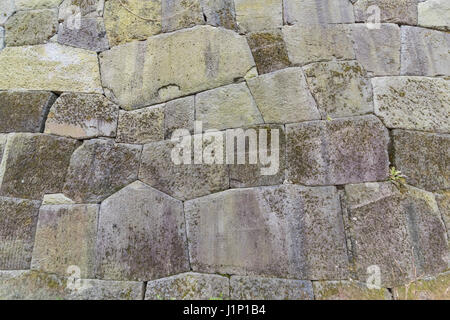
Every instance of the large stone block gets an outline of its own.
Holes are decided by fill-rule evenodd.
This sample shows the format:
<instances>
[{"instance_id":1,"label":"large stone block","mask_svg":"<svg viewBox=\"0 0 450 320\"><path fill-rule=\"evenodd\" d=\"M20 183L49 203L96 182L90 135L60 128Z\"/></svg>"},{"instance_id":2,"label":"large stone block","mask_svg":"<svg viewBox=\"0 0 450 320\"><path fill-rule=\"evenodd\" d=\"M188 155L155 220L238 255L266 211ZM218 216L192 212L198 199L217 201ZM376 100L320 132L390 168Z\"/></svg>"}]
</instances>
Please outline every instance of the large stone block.
<instances>
[{"instance_id":1,"label":"large stone block","mask_svg":"<svg viewBox=\"0 0 450 320\"><path fill-rule=\"evenodd\" d=\"M284 39L288 52L290 62L294 64L303 65L314 62L330 60L348 60L355 59L355 55L348 27L345 25L296 25L294 26L284 26L282 30Z\"/></svg>"},{"instance_id":2,"label":"large stone block","mask_svg":"<svg viewBox=\"0 0 450 320\"><path fill-rule=\"evenodd\" d=\"M69 163L71 155L78 146L78 142L74 140L42 134L19 133L9 135L0 169L0 195L4 196L29 199L41 200L44 194L61 192Z\"/></svg>"},{"instance_id":3,"label":"large stone block","mask_svg":"<svg viewBox=\"0 0 450 320\"><path fill-rule=\"evenodd\" d=\"M373 101L371 84L366 72L362 66L356 61L336 62L321 62L308 65L303 68L310 89L317 102L317 105L322 114L322 118L333 117L346 117L365 114L373 112Z\"/></svg>"},{"instance_id":4,"label":"large stone block","mask_svg":"<svg viewBox=\"0 0 450 320\"><path fill-rule=\"evenodd\" d=\"M110 140L93 139L85 141L72 155L67 173L66 181L63 190L64 194L77 203L99 203L122 188L137 179L138 170L142 147L140 146L124 144L117 144Z\"/></svg>"},{"instance_id":5,"label":"large stone block","mask_svg":"<svg viewBox=\"0 0 450 320\"><path fill-rule=\"evenodd\" d=\"M33 45L45 43L57 32L58 26L58 14L56 9L45 9L43 10L20 11L16 13L6 22L5 27L6 35L5 42L7 46L16 46Z\"/></svg>"},{"instance_id":6,"label":"large stone block","mask_svg":"<svg viewBox=\"0 0 450 320\"><path fill-rule=\"evenodd\" d=\"M118 106L111 102L102 95L96 94L63 93L56 101L51 108L45 124L45 133L59 135L79 139L83 139L99 137L114 137L116 134L116 130L119 110Z\"/></svg>"},{"instance_id":7,"label":"large stone block","mask_svg":"<svg viewBox=\"0 0 450 320\"><path fill-rule=\"evenodd\" d=\"M102 93L103 91L100 81L100 76L97 55L93 52L81 49L63 46L52 43L44 45L17 47L8 47L0 51L0 68L2 71L0 74L0 90L34 90L65 91L95 93Z\"/></svg>"},{"instance_id":8,"label":"large stone block","mask_svg":"<svg viewBox=\"0 0 450 320\"><path fill-rule=\"evenodd\" d=\"M315 281L313 283L315 300L391 300L392 298L388 290L384 288L376 289L368 288L366 283L363 283L355 281Z\"/></svg>"},{"instance_id":9,"label":"large stone block","mask_svg":"<svg viewBox=\"0 0 450 320\"><path fill-rule=\"evenodd\" d=\"M385 180L388 175L389 167L388 151L387 151L389 139L388 132L379 119L371 115L366 116L328 121L317 121L286 125L287 145L287 181L308 185L337 185L360 182Z\"/></svg>"},{"instance_id":10,"label":"large stone block","mask_svg":"<svg viewBox=\"0 0 450 320\"><path fill-rule=\"evenodd\" d=\"M372 79L374 95L375 114L380 117L385 125L390 128L431 131L446 133L450 133L450 98L449 94L450 90L450 81L438 78L416 77L382 77Z\"/></svg>"},{"instance_id":11,"label":"large stone block","mask_svg":"<svg viewBox=\"0 0 450 320\"><path fill-rule=\"evenodd\" d=\"M354 6L355 10L355 19L359 22L372 22L374 16L378 11L380 14L380 22L384 22L400 24L413 25L417 25L417 18L418 14L417 7L418 0L358 0ZM378 10L371 9L375 6Z\"/></svg>"},{"instance_id":12,"label":"large stone block","mask_svg":"<svg viewBox=\"0 0 450 320\"><path fill-rule=\"evenodd\" d=\"M258 1L248 0L235 0L235 6L236 18L239 31L243 33L273 29L277 27L281 27L283 24L283 19L282 14L283 10L282 5L282 0L262 0Z\"/></svg>"},{"instance_id":13,"label":"large stone block","mask_svg":"<svg viewBox=\"0 0 450 320\"><path fill-rule=\"evenodd\" d=\"M285 185L281 186L230 190L185 202L185 210L191 267L195 271L201 272L244 275L258 275L300 279L342 279L346 277L348 262L342 220L337 192L334 187L307 188L294 185Z\"/></svg>"},{"instance_id":14,"label":"large stone block","mask_svg":"<svg viewBox=\"0 0 450 320\"><path fill-rule=\"evenodd\" d=\"M235 13L234 0L200 0L202 6L202 10L206 18L206 23L215 26L220 26L228 29L237 30L237 26L236 22Z\"/></svg>"},{"instance_id":15,"label":"large stone block","mask_svg":"<svg viewBox=\"0 0 450 320\"><path fill-rule=\"evenodd\" d=\"M229 295L229 279L223 276L190 272L148 282L145 297L146 300L199 300L224 299L228 299Z\"/></svg>"},{"instance_id":16,"label":"large stone block","mask_svg":"<svg viewBox=\"0 0 450 320\"><path fill-rule=\"evenodd\" d=\"M13 132L30 132L37 133L43 131L45 118L51 106L57 97L54 93L42 91L40 92L24 91L0 91L0 132L4 132L8 133Z\"/></svg>"},{"instance_id":17,"label":"large stone block","mask_svg":"<svg viewBox=\"0 0 450 320\"><path fill-rule=\"evenodd\" d=\"M70 275L71 268L75 267L79 268L79 273L76 277L87 278L94 278L95 256L95 249L97 230L97 225L99 205L46 205L41 207L36 231L31 268L50 273L66 276Z\"/></svg>"},{"instance_id":18,"label":"large stone block","mask_svg":"<svg viewBox=\"0 0 450 320\"><path fill-rule=\"evenodd\" d=\"M368 72L375 76L398 75L400 74L400 64L401 36L400 27L394 24L381 24L379 29L369 29L366 24L355 24L350 26L356 58Z\"/></svg>"},{"instance_id":19,"label":"large stone block","mask_svg":"<svg viewBox=\"0 0 450 320\"><path fill-rule=\"evenodd\" d=\"M288 68L247 80L248 85L265 122L268 123L286 123L320 119L320 115L313 97L310 91L305 77L301 68Z\"/></svg>"},{"instance_id":20,"label":"large stone block","mask_svg":"<svg viewBox=\"0 0 450 320\"><path fill-rule=\"evenodd\" d=\"M396 300L450 300L450 271L442 274L435 277L429 277L422 279L418 279L414 282L405 286L393 288L393 295Z\"/></svg>"},{"instance_id":21,"label":"large stone block","mask_svg":"<svg viewBox=\"0 0 450 320\"><path fill-rule=\"evenodd\" d=\"M145 281L164 277L182 272L189 271L189 262L187 248L183 210L183 203L138 181L137 181L107 199L101 204L97 243L97 277L102 279L125 280L134 280Z\"/></svg>"},{"instance_id":22,"label":"large stone block","mask_svg":"<svg viewBox=\"0 0 450 320\"><path fill-rule=\"evenodd\" d=\"M438 29L445 30L450 30L450 3L446 0L426 0L418 4L418 23L420 26Z\"/></svg>"},{"instance_id":23,"label":"large stone block","mask_svg":"<svg viewBox=\"0 0 450 320\"><path fill-rule=\"evenodd\" d=\"M199 0L186 0L182 1L176 0L162 0L162 32L169 32L181 29L186 28L192 27L196 25L200 25L205 23L204 19L201 5Z\"/></svg>"},{"instance_id":24,"label":"large stone block","mask_svg":"<svg viewBox=\"0 0 450 320\"><path fill-rule=\"evenodd\" d=\"M135 40L144 40L153 35L161 32L161 0L141 1L143 0L126 0L125 2L121 0L109 0L105 2L104 15L104 20L108 39L111 46L114 46Z\"/></svg>"},{"instance_id":25,"label":"large stone block","mask_svg":"<svg viewBox=\"0 0 450 320\"><path fill-rule=\"evenodd\" d=\"M327 0L283 0L284 8L284 20L286 24L302 24L307 25L347 23L351 23L355 22L352 4L347 0L335 0L331 1Z\"/></svg>"},{"instance_id":26,"label":"large stone block","mask_svg":"<svg viewBox=\"0 0 450 320\"><path fill-rule=\"evenodd\" d=\"M313 300L314 296L311 282L302 280L279 279L275 278L250 277L242 276L233 276L230 280L230 298L233 300Z\"/></svg>"},{"instance_id":27,"label":"large stone block","mask_svg":"<svg viewBox=\"0 0 450 320\"><path fill-rule=\"evenodd\" d=\"M59 25L58 36L57 40L60 44L72 46L94 51L103 51L109 49L109 44L103 19L102 18L88 17L80 17L79 27L75 27L71 25L71 21L65 21Z\"/></svg>"},{"instance_id":28,"label":"large stone block","mask_svg":"<svg viewBox=\"0 0 450 320\"><path fill-rule=\"evenodd\" d=\"M435 134L413 131L397 130L393 130L392 134L393 144L393 165L405 175L408 184L431 191L450 188L450 163L449 159L450 141L450 134Z\"/></svg>"},{"instance_id":29,"label":"large stone block","mask_svg":"<svg viewBox=\"0 0 450 320\"><path fill-rule=\"evenodd\" d=\"M205 163L199 164L195 164L192 160L192 155L188 155L187 158L191 159L191 163L187 163L175 164L173 160L173 150L177 150L179 145L178 143L167 140L144 145L139 174L139 179L151 186L176 198L182 200L191 199L227 189L229 186L229 174L227 165L223 164L209 164ZM198 141L203 141L204 147L199 151L200 155L206 152L205 149L208 144L206 135L202 139L199 135ZM191 150L194 151L193 145L195 137L187 137L188 145L191 145Z\"/></svg>"},{"instance_id":30,"label":"large stone block","mask_svg":"<svg viewBox=\"0 0 450 320\"><path fill-rule=\"evenodd\" d=\"M205 130L212 129L220 130L265 123L250 91L244 82L239 84L233 84L203 92L196 95L195 100L196 120L201 121Z\"/></svg>"},{"instance_id":31,"label":"large stone block","mask_svg":"<svg viewBox=\"0 0 450 320\"><path fill-rule=\"evenodd\" d=\"M153 37L144 42L135 42L125 45L116 47L100 54L103 85L107 88L106 92L114 96L121 106L128 110L134 109L170 100L179 97L233 83L238 78L243 78L254 65L253 58L245 38L229 30L207 26L198 26L193 28Z\"/></svg>"},{"instance_id":32,"label":"large stone block","mask_svg":"<svg viewBox=\"0 0 450 320\"><path fill-rule=\"evenodd\" d=\"M391 287L407 283L417 275L431 275L444 271L448 266L448 251L445 227L443 223L434 197L431 193L411 187L406 187L402 194L395 185L389 182L383 183L369 183L354 185L349 185L345 187L347 213L346 216L347 232L351 245L355 274L357 279L364 282L372 275L378 275L382 287Z\"/></svg>"},{"instance_id":33,"label":"large stone block","mask_svg":"<svg viewBox=\"0 0 450 320\"><path fill-rule=\"evenodd\" d=\"M34 201L12 198L0 197L0 270L11 270L30 269L31 257L33 248L35 231L39 213L40 201Z\"/></svg>"},{"instance_id":34,"label":"large stone block","mask_svg":"<svg viewBox=\"0 0 450 320\"><path fill-rule=\"evenodd\" d=\"M416 27L404 26L401 29L402 44L401 49L401 75L418 75L427 76L450 75L450 60L448 50L450 46L450 34L446 32Z\"/></svg>"}]
</instances>

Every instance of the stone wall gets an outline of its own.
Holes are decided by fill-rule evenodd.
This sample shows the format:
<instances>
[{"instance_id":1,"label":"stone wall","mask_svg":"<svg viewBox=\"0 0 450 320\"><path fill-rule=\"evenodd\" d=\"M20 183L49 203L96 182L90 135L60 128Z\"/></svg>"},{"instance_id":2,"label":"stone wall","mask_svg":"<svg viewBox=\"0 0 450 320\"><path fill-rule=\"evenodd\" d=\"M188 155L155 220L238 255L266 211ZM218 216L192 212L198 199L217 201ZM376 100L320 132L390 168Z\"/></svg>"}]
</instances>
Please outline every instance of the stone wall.
<instances>
[{"instance_id":1,"label":"stone wall","mask_svg":"<svg viewBox=\"0 0 450 320\"><path fill-rule=\"evenodd\" d=\"M446 0L0 0L0 299L446 299L450 299L450 5ZM276 172L269 175L260 174L268 163L207 163L177 164L173 162L174 134L183 128L187 144L204 141L200 155L210 146L196 126L201 122L203 130L216 129L216 143L233 128L263 130L279 142ZM249 145L244 153L250 157Z\"/></svg>"}]
</instances>

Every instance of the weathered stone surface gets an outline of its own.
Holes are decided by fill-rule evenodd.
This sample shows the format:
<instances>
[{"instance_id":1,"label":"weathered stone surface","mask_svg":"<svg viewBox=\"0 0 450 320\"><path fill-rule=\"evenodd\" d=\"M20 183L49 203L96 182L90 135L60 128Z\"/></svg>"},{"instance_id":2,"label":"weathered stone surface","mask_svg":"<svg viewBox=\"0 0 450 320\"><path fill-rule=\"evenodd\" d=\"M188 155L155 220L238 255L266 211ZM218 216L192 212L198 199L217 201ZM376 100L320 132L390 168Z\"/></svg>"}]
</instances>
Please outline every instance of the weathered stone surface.
<instances>
[{"instance_id":1,"label":"weathered stone surface","mask_svg":"<svg viewBox=\"0 0 450 320\"><path fill-rule=\"evenodd\" d=\"M64 194L58 193L60 194L50 194L44 195L42 202L42 206L47 205L59 205L70 204L74 204L74 201L70 199L63 195Z\"/></svg>"},{"instance_id":2,"label":"weathered stone surface","mask_svg":"<svg viewBox=\"0 0 450 320\"><path fill-rule=\"evenodd\" d=\"M234 0L235 6L236 18L239 31L243 33L272 29L283 25L283 19L282 14L283 10L282 5L282 0L262 0L258 1L248 0Z\"/></svg>"},{"instance_id":3,"label":"weathered stone surface","mask_svg":"<svg viewBox=\"0 0 450 320\"><path fill-rule=\"evenodd\" d=\"M445 190L443 191L437 192L435 195L436 200L442 216L445 226L446 224L447 232L447 237L450 248L450 190Z\"/></svg>"},{"instance_id":4,"label":"weathered stone surface","mask_svg":"<svg viewBox=\"0 0 450 320\"><path fill-rule=\"evenodd\" d=\"M80 25L78 29L70 25L67 21L59 25L58 36L58 43L94 51L103 51L109 49L109 43L106 34L105 26L102 18L92 18L90 17L86 18L82 17L80 20Z\"/></svg>"},{"instance_id":5,"label":"weathered stone surface","mask_svg":"<svg viewBox=\"0 0 450 320\"><path fill-rule=\"evenodd\" d=\"M229 295L229 279L225 277L217 275L203 274L190 272L148 282L145 298L147 300L170 300L174 299L179 300L199 300L222 299L227 299Z\"/></svg>"},{"instance_id":6,"label":"weathered stone surface","mask_svg":"<svg viewBox=\"0 0 450 320\"><path fill-rule=\"evenodd\" d=\"M189 264L182 202L174 199L165 194L137 181L107 199L101 204L97 244L97 276L102 279L127 280L136 280L145 281L168 276L189 270Z\"/></svg>"},{"instance_id":7,"label":"weathered stone surface","mask_svg":"<svg viewBox=\"0 0 450 320\"><path fill-rule=\"evenodd\" d=\"M394 288L393 289L394 298L397 300L450 300L450 271L435 277L430 277L423 279L418 280L406 286Z\"/></svg>"},{"instance_id":8,"label":"weathered stone surface","mask_svg":"<svg viewBox=\"0 0 450 320\"><path fill-rule=\"evenodd\" d=\"M14 46L33 45L45 43L57 32L58 24L57 15L57 11L53 9L46 9L42 10L20 11L16 13L6 22L5 27L6 35L5 42L7 46Z\"/></svg>"},{"instance_id":9,"label":"weathered stone surface","mask_svg":"<svg viewBox=\"0 0 450 320\"><path fill-rule=\"evenodd\" d=\"M445 229L434 197L431 193L408 186L402 194L390 181L384 183L369 183L345 186L347 210L347 233L350 240L355 272L358 280L365 282L370 274L368 268L372 266L379 266L381 283L382 287L391 287L406 283L414 278L416 271L418 275L431 275L444 271L448 266L448 252Z\"/></svg>"},{"instance_id":10,"label":"weathered stone surface","mask_svg":"<svg viewBox=\"0 0 450 320\"><path fill-rule=\"evenodd\" d=\"M151 36L161 32L161 0L144 1L140 0L109 0L105 2L104 16L104 20L108 39L111 46L114 46L134 40L144 40Z\"/></svg>"},{"instance_id":11,"label":"weathered stone surface","mask_svg":"<svg viewBox=\"0 0 450 320\"><path fill-rule=\"evenodd\" d=\"M337 185L360 182L385 180L388 176L389 162L387 150L389 139L387 130L377 118L373 116L358 117L328 121L317 121L286 125L287 143L287 181L308 185Z\"/></svg>"},{"instance_id":12,"label":"weathered stone surface","mask_svg":"<svg viewBox=\"0 0 450 320\"><path fill-rule=\"evenodd\" d=\"M294 64L304 65L313 62L331 60L350 60L355 58L355 55L350 35L348 31L348 27L344 25L296 25L294 26L284 26L282 30L284 39L288 52L290 62Z\"/></svg>"},{"instance_id":13,"label":"weathered stone surface","mask_svg":"<svg viewBox=\"0 0 450 320\"><path fill-rule=\"evenodd\" d=\"M274 30L251 33L246 37L252 52L258 71L261 75L267 73L288 67L290 63L286 47L280 29L276 29Z\"/></svg>"},{"instance_id":14,"label":"weathered stone surface","mask_svg":"<svg viewBox=\"0 0 450 320\"><path fill-rule=\"evenodd\" d=\"M264 121L252 96L250 91L244 82L239 84L233 84L197 94L195 98L196 120L201 121L205 130L210 129L222 130L223 129L247 126L264 123Z\"/></svg>"},{"instance_id":15,"label":"weathered stone surface","mask_svg":"<svg viewBox=\"0 0 450 320\"><path fill-rule=\"evenodd\" d=\"M108 281L88 279L74 280L67 279L56 275L47 274L42 272L20 270L16 271L0 271L0 299L11 300L110 300L142 300L143 282L119 281ZM77 289L77 285L81 286Z\"/></svg>"},{"instance_id":16,"label":"weathered stone surface","mask_svg":"<svg viewBox=\"0 0 450 320\"><path fill-rule=\"evenodd\" d=\"M169 32L174 31L180 29L192 27L196 25L204 24L205 22L203 16L202 8L199 0L186 0L182 1L176 0L162 0L162 32Z\"/></svg>"},{"instance_id":17,"label":"weathered stone surface","mask_svg":"<svg viewBox=\"0 0 450 320\"><path fill-rule=\"evenodd\" d=\"M294 185L284 185L282 186L230 190L185 202L185 209L191 266L194 271L213 273L223 273L243 275L258 275L304 279L341 279L346 277L348 262L337 190L333 187L306 188Z\"/></svg>"},{"instance_id":18,"label":"weathered stone surface","mask_svg":"<svg viewBox=\"0 0 450 320\"><path fill-rule=\"evenodd\" d=\"M402 44L401 53L401 75L420 75L427 76L450 75L450 60L448 52L450 45L450 34L445 32L415 27L403 26L401 29Z\"/></svg>"},{"instance_id":19,"label":"weathered stone surface","mask_svg":"<svg viewBox=\"0 0 450 320\"><path fill-rule=\"evenodd\" d=\"M135 42L114 48L100 54L103 84L123 107L128 110L170 100L175 98L210 89L231 83L237 78L243 78L254 65L253 58L245 38L225 29L206 26L198 26L193 28L153 37L144 42Z\"/></svg>"},{"instance_id":20,"label":"weathered stone surface","mask_svg":"<svg viewBox=\"0 0 450 320\"><path fill-rule=\"evenodd\" d=\"M235 13L234 0L200 0L202 7L203 12L206 18L206 23L215 26L220 26L229 29L236 30L237 28Z\"/></svg>"},{"instance_id":21,"label":"weathered stone surface","mask_svg":"<svg viewBox=\"0 0 450 320\"><path fill-rule=\"evenodd\" d=\"M405 175L407 176L407 183L431 191L450 188L450 163L449 159L450 141L450 135L446 134L433 134L414 131L397 130L393 130L392 134L393 144L393 165Z\"/></svg>"},{"instance_id":22,"label":"weathered stone surface","mask_svg":"<svg viewBox=\"0 0 450 320\"><path fill-rule=\"evenodd\" d=\"M0 132L32 132L36 133L41 132L44 128L44 124L45 118L52 104L53 104L57 97L56 95L50 92L14 91L0 91Z\"/></svg>"},{"instance_id":23,"label":"weathered stone surface","mask_svg":"<svg viewBox=\"0 0 450 320\"><path fill-rule=\"evenodd\" d=\"M3 157L4 151L6 146L7 140L8 135L6 134L0 134L0 164L1 164Z\"/></svg>"},{"instance_id":24,"label":"weathered stone surface","mask_svg":"<svg viewBox=\"0 0 450 320\"><path fill-rule=\"evenodd\" d=\"M311 25L345 23L352 23L355 21L354 17L352 4L347 0L335 0L331 1L325 0L283 0L284 8L284 21L288 24L298 24Z\"/></svg>"},{"instance_id":25,"label":"weathered stone surface","mask_svg":"<svg viewBox=\"0 0 450 320\"><path fill-rule=\"evenodd\" d=\"M381 24L380 29L369 29L366 24L355 24L349 26L351 30L356 58L368 72L376 76L395 75L399 75L400 71L400 52L401 48L400 33L400 27L394 24Z\"/></svg>"},{"instance_id":26,"label":"weathered stone surface","mask_svg":"<svg viewBox=\"0 0 450 320\"><path fill-rule=\"evenodd\" d=\"M230 280L230 295L232 300L313 300L314 298L312 285L310 281L269 278L256 277L234 276Z\"/></svg>"},{"instance_id":27,"label":"weathered stone surface","mask_svg":"<svg viewBox=\"0 0 450 320\"><path fill-rule=\"evenodd\" d=\"M164 140L164 104L132 111L120 111L118 125L117 142L143 144L161 140Z\"/></svg>"},{"instance_id":28,"label":"weathered stone surface","mask_svg":"<svg viewBox=\"0 0 450 320\"><path fill-rule=\"evenodd\" d=\"M63 1L61 0L15 0L15 4L16 10L31 10L35 9L52 8L56 8Z\"/></svg>"},{"instance_id":29,"label":"weathered stone surface","mask_svg":"<svg viewBox=\"0 0 450 320\"><path fill-rule=\"evenodd\" d=\"M313 97L310 92L306 79L301 68L288 68L247 80L248 85L265 122L268 123L286 123L320 119L320 115Z\"/></svg>"},{"instance_id":30,"label":"weathered stone surface","mask_svg":"<svg viewBox=\"0 0 450 320\"><path fill-rule=\"evenodd\" d=\"M183 98L173 100L167 103L164 108L164 134L166 139L170 139L174 131L178 129L186 129L192 132L194 127L195 109L195 100L194 96L190 96Z\"/></svg>"},{"instance_id":31,"label":"weathered stone surface","mask_svg":"<svg viewBox=\"0 0 450 320\"><path fill-rule=\"evenodd\" d=\"M65 184L62 192L77 203L99 203L119 190L137 179L141 150L141 146L122 144L116 144L110 140L93 139L85 141L73 154L71 158Z\"/></svg>"},{"instance_id":32,"label":"weathered stone surface","mask_svg":"<svg viewBox=\"0 0 450 320\"><path fill-rule=\"evenodd\" d=\"M381 20L379 22L384 22L400 24L415 25L417 24L417 18L418 14L417 7L418 0L358 0L354 6L355 16L356 21L361 22L374 22L373 17L376 12L370 8L376 6L379 10Z\"/></svg>"},{"instance_id":33,"label":"weathered stone surface","mask_svg":"<svg viewBox=\"0 0 450 320\"><path fill-rule=\"evenodd\" d=\"M418 23L420 26L439 29L446 30L450 30L450 3L445 0L428 0L418 4Z\"/></svg>"},{"instance_id":34,"label":"weathered stone surface","mask_svg":"<svg viewBox=\"0 0 450 320\"><path fill-rule=\"evenodd\" d=\"M98 59L95 53L81 49L68 47L52 43L44 45L17 47L8 47L0 51L0 68L2 71L0 74L0 90L7 90L22 89L31 90L68 91L94 93L102 93L103 91L100 81Z\"/></svg>"},{"instance_id":35,"label":"weathered stone surface","mask_svg":"<svg viewBox=\"0 0 450 320\"><path fill-rule=\"evenodd\" d=\"M79 269L78 277L85 278L94 278L95 254L95 247L97 231L97 225L99 205L45 205L40 208L39 217L36 231L31 268L50 273L58 274L62 276L70 274L69 270L75 266Z\"/></svg>"},{"instance_id":36,"label":"weathered stone surface","mask_svg":"<svg viewBox=\"0 0 450 320\"><path fill-rule=\"evenodd\" d=\"M318 282L313 282L314 294L316 300L391 300L392 298L388 290L384 288L376 289L369 289L365 283L354 281L316 281Z\"/></svg>"},{"instance_id":37,"label":"weathered stone surface","mask_svg":"<svg viewBox=\"0 0 450 320\"><path fill-rule=\"evenodd\" d=\"M41 200L44 194L49 193L57 193L61 191L67 171L71 155L79 144L74 140L42 134L21 133L9 134L0 170L0 195L4 196L29 199Z\"/></svg>"},{"instance_id":38,"label":"weathered stone surface","mask_svg":"<svg viewBox=\"0 0 450 320\"><path fill-rule=\"evenodd\" d=\"M118 106L111 102L102 95L96 94L63 93L56 101L51 108L45 124L45 133L60 135L80 139L99 137L114 137L116 133L117 122L119 110Z\"/></svg>"},{"instance_id":39,"label":"weathered stone surface","mask_svg":"<svg viewBox=\"0 0 450 320\"><path fill-rule=\"evenodd\" d=\"M177 165L173 161L172 153L178 149L178 143L167 140L144 145L139 174L139 179L151 186L176 198L182 200L191 199L227 189L229 186L229 176L227 164L195 164L192 160L192 156L186 156L191 160L191 164L182 163ZM192 154L194 149L192 146L195 138L203 142L204 146L201 150L206 153L205 148L207 145L207 137L193 136L195 137L186 137L187 144L191 146Z\"/></svg>"},{"instance_id":40,"label":"weathered stone surface","mask_svg":"<svg viewBox=\"0 0 450 320\"><path fill-rule=\"evenodd\" d=\"M375 114L381 118L385 125L389 128L394 128L430 131L446 133L450 133L450 81L437 78L415 77L382 77L372 79L374 95Z\"/></svg>"},{"instance_id":41,"label":"weathered stone surface","mask_svg":"<svg viewBox=\"0 0 450 320\"><path fill-rule=\"evenodd\" d=\"M0 50L2 50L4 48L5 44L5 31L3 27L0 27Z\"/></svg>"},{"instance_id":42,"label":"weathered stone surface","mask_svg":"<svg viewBox=\"0 0 450 320\"><path fill-rule=\"evenodd\" d=\"M322 114L322 118L331 117L345 117L365 114L373 112L373 101L371 84L366 72L362 66L356 61L344 62L325 62L310 64L303 68L310 89L317 102L317 105Z\"/></svg>"},{"instance_id":43,"label":"weathered stone surface","mask_svg":"<svg viewBox=\"0 0 450 320\"><path fill-rule=\"evenodd\" d=\"M4 25L4 24L8 19L15 11L15 7L14 0L4 0L0 2L0 25Z\"/></svg>"},{"instance_id":44,"label":"weathered stone surface","mask_svg":"<svg viewBox=\"0 0 450 320\"><path fill-rule=\"evenodd\" d=\"M13 198L0 197L0 270L7 270L28 269L30 266L34 240L34 236L39 213L40 202Z\"/></svg>"},{"instance_id":45,"label":"weathered stone surface","mask_svg":"<svg viewBox=\"0 0 450 320\"><path fill-rule=\"evenodd\" d=\"M73 16L78 14L82 17L88 17L90 18L103 16L104 4L105 0L63 0L59 7L59 16L58 14L59 21L64 21Z\"/></svg>"}]
</instances>

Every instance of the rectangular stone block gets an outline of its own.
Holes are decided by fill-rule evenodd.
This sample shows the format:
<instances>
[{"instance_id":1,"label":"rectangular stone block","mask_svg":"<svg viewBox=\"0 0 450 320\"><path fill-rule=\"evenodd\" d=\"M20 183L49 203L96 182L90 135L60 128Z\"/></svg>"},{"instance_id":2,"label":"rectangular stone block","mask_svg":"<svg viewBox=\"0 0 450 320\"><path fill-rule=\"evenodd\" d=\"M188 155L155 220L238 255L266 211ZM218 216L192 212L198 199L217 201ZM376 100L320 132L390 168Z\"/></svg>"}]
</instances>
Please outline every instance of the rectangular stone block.
<instances>
[{"instance_id":1,"label":"rectangular stone block","mask_svg":"<svg viewBox=\"0 0 450 320\"><path fill-rule=\"evenodd\" d=\"M323 25L327 24L348 23L352 23L355 21L353 11L353 7L349 0L345 0L283 0L284 10L284 20L286 24Z\"/></svg>"},{"instance_id":2,"label":"rectangular stone block","mask_svg":"<svg viewBox=\"0 0 450 320\"><path fill-rule=\"evenodd\" d=\"M417 5L421 0L359 0L354 4L355 18L357 22L372 22L374 15L378 12L373 9L375 7L379 10L380 16L380 22L395 23L401 25L416 25L418 16Z\"/></svg>"},{"instance_id":3,"label":"rectangular stone block","mask_svg":"<svg viewBox=\"0 0 450 320\"><path fill-rule=\"evenodd\" d=\"M273 29L283 25L283 21L282 14L283 10L282 5L282 0L261 0L257 1L249 0L234 0L235 4L236 19L239 31L243 33Z\"/></svg>"},{"instance_id":4,"label":"rectangular stone block","mask_svg":"<svg viewBox=\"0 0 450 320\"><path fill-rule=\"evenodd\" d=\"M230 190L185 202L185 210L191 267L194 271L212 273L271 276L284 278L307 279L344 279L347 275L348 259L337 191L334 187L309 188L293 185L235 190Z\"/></svg>"},{"instance_id":5,"label":"rectangular stone block","mask_svg":"<svg viewBox=\"0 0 450 320\"><path fill-rule=\"evenodd\" d=\"M426 0L418 3L418 25L421 26L446 31L450 30L450 3L445 0Z\"/></svg>"}]
</instances>

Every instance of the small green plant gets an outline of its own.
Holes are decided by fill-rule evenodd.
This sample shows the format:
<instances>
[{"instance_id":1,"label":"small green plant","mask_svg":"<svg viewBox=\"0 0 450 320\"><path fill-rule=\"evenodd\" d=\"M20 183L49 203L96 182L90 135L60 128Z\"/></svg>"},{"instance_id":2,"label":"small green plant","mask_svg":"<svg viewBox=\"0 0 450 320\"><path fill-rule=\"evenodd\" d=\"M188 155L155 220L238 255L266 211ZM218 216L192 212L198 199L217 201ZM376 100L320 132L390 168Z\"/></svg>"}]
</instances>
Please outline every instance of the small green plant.
<instances>
[{"instance_id":1,"label":"small green plant","mask_svg":"<svg viewBox=\"0 0 450 320\"><path fill-rule=\"evenodd\" d=\"M394 167L391 167L390 170L389 180L397 186L397 188L399 188L403 187L406 183L406 179L407 177L401 173L402 172L398 170Z\"/></svg>"},{"instance_id":2,"label":"small green plant","mask_svg":"<svg viewBox=\"0 0 450 320\"><path fill-rule=\"evenodd\" d=\"M328 121L332 121L333 119L328 115L327 114L326 120Z\"/></svg>"}]
</instances>

